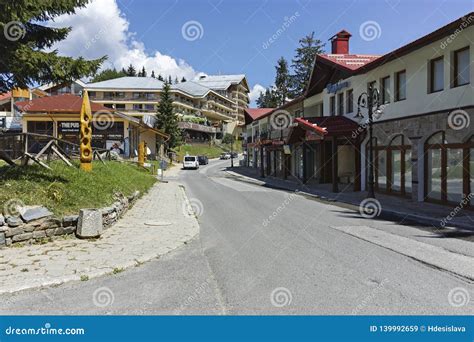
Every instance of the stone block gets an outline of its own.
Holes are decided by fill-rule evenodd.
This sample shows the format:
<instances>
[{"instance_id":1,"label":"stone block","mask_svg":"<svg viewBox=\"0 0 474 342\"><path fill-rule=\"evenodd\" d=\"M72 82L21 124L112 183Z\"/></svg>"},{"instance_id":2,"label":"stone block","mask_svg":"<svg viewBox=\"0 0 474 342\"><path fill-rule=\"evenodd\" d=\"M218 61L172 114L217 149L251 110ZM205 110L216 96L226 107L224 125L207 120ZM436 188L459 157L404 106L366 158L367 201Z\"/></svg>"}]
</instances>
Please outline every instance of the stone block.
<instances>
[{"instance_id":1,"label":"stone block","mask_svg":"<svg viewBox=\"0 0 474 342\"><path fill-rule=\"evenodd\" d=\"M9 218L8 216L6 223L7 223L9 227L17 227L23 224L23 221L19 218L10 216Z\"/></svg>"},{"instance_id":2,"label":"stone block","mask_svg":"<svg viewBox=\"0 0 474 342\"><path fill-rule=\"evenodd\" d=\"M11 228L7 231L5 232L5 236L7 237L11 237L17 235L25 233L21 227L16 227L18 228Z\"/></svg>"},{"instance_id":3,"label":"stone block","mask_svg":"<svg viewBox=\"0 0 474 342\"><path fill-rule=\"evenodd\" d=\"M64 235L65 233L64 229L62 228L64 227L57 227L59 228L55 228L54 235Z\"/></svg>"},{"instance_id":4,"label":"stone block","mask_svg":"<svg viewBox=\"0 0 474 342\"><path fill-rule=\"evenodd\" d=\"M78 219L78 215L69 215L71 216L67 216L63 217L62 223L63 227L76 226L77 224Z\"/></svg>"},{"instance_id":5,"label":"stone block","mask_svg":"<svg viewBox=\"0 0 474 342\"><path fill-rule=\"evenodd\" d=\"M46 232L46 236L49 237L53 236L55 231L55 229L46 229L45 232Z\"/></svg>"},{"instance_id":6,"label":"stone block","mask_svg":"<svg viewBox=\"0 0 474 342\"><path fill-rule=\"evenodd\" d=\"M5 225L5 219L3 215L1 213L0 215L0 227Z\"/></svg>"},{"instance_id":7,"label":"stone block","mask_svg":"<svg viewBox=\"0 0 474 342\"><path fill-rule=\"evenodd\" d=\"M11 246L12 243L12 239L10 238L6 238L6 246Z\"/></svg>"},{"instance_id":8,"label":"stone block","mask_svg":"<svg viewBox=\"0 0 474 342\"><path fill-rule=\"evenodd\" d=\"M33 233L25 233L17 235L16 235L12 237L12 242L19 242L31 239L33 238Z\"/></svg>"},{"instance_id":9,"label":"stone block","mask_svg":"<svg viewBox=\"0 0 474 342\"><path fill-rule=\"evenodd\" d=\"M43 231L34 231L33 234L33 238L36 239L45 238L46 236L46 231L42 230Z\"/></svg>"},{"instance_id":10,"label":"stone block","mask_svg":"<svg viewBox=\"0 0 474 342\"><path fill-rule=\"evenodd\" d=\"M6 245L6 240L5 233L0 233L0 246Z\"/></svg>"},{"instance_id":11,"label":"stone block","mask_svg":"<svg viewBox=\"0 0 474 342\"><path fill-rule=\"evenodd\" d=\"M21 217L26 223L43 218L52 216L53 214L46 207L40 206L27 206L29 207L24 207L22 211L21 212Z\"/></svg>"},{"instance_id":12,"label":"stone block","mask_svg":"<svg viewBox=\"0 0 474 342\"><path fill-rule=\"evenodd\" d=\"M103 216L101 210L97 209L81 209L79 215L77 227L76 231L76 235L80 238L95 238L100 236L103 230Z\"/></svg>"},{"instance_id":13,"label":"stone block","mask_svg":"<svg viewBox=\"0 0 474 342\"><path fill-rule=\"evenodd\" d=\"M76 231L76 227L75 225L73 226L63 227L64 231L64 234L70 234L75 232Z\"/></svg>"}]
</instances>

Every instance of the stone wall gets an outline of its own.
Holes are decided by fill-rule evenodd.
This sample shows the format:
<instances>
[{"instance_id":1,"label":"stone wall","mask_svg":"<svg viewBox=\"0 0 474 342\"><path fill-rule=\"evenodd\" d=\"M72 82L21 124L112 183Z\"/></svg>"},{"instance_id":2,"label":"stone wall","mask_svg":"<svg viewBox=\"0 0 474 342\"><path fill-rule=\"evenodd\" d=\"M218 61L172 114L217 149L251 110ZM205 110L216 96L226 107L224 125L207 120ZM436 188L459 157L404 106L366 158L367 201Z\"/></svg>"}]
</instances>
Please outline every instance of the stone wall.
<instances>
[{"instance_id":1,"label":"stone wall","mask_svg":"<svg viewBox=\"0 0 474 342\"><path fill-rule=\"evenodd\" d=\"M9 216L0 214L0 247L10 246L15 243L25 243L29 244L42 241L59 236L75 234L77 227L78 219L78 215L72 215L59 218L52 216L54 215L45 208L37 206L33 207L18 208L19 215L15 216ZM120 194L115 195L115 201L112 206L101 209L104 229L111 227L136 201L139 196L139 192L138 191L127 197Z\"/></svg>"}]
</instances>

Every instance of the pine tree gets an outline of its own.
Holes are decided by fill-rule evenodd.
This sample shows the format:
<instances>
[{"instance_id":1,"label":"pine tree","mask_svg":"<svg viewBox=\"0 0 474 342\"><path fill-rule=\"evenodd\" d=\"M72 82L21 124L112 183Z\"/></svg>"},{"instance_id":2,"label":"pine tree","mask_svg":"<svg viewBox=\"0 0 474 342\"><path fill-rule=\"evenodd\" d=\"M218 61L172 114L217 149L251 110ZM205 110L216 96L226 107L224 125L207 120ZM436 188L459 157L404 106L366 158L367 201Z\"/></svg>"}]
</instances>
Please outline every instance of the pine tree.
<instances>
[{"instance_id":1,"label":"pine tree","mask_svg":"<svg viewBox=\"0 0 474 342\"><path fill-rule=\"evenodd\" d=\"M265 92L261 92L259 97L256 101L257 106L260 108L274 108L278 107L278 97L274 89L270 88L267 88Z\"/></svg>"},{"instance_id":2,"label":"pine tree","mask_svg":"<svg viewBox=\"0 0 474 342\"><path fill-rule=\"evenodd\" d=\"M130 64L127 69L126 72L127 76L133 77L137 76L136 70L134 66L131 64Z\"/></svg>"},{"instance_id":3,"label":"pine tree","mask_svg":"<svg viewBox=\"0 0 474 342\"><path fill-rule=\"evenodd\" d=\"M186 82L187 81L185 77L183 76L181 80L181 82Z\"/></svg>"},{"instance_id":4,"label":"pine tree","mask_svg":"<svg viewBox=\"0 0 474 342\"><path fill-rule=\"evenodd\" d=\"M125 70L118 71L114 68L115 69L105 69L100 72L93 77L92 82L99 82L107 80L112 79L118 78L126 76L126 74Z\"/></svg>"},{"instance_id":5,"label":"pine tree","mask_svg":"<svg viewBox=\"0 0 474 342\"><path fill-rule=\"evenodd\" d=\"M172 84L172 78L170 74L168 77L168 83L171 84Z\"/></svg>"},{"instance_id":6,"label":"pine tree","mask_svg":"<svg viewBox=\"0 0 474 342\"><path fill-rule=\"evenodd\" d=\"M164 82L164 79L162 75L160 73L157 78L159 80L163 82Z\"/></svg>"},{"instance_id":7,"label":"pine tree","mask_svg":"<svg viewBox=\"0 0 474 342\"><path fill-rule=\"evenodd\" d=\"M59 56L56 50L48 52L44 51L50 48L56 43L65 39L70 31L71 27L56 28L44 26L41 24L50 21L63 14L73 14L77 8L85 7L89 0L38 0L32 1L16 0L14 1L0 1L0 47L1 54L0 73L0 93L8 91L16 87L27 88L38 83L62 83L94 75L107 56L88 61L81 57L76 59L65 56Z\"/></svg>"},{"instance_id":8,"label":"pine tree","mask_svg":"<svg viewBox=\"0 0 474 342\"><path fill-rule=\"evenodd\" d=\"M160 96L160 101L158 107L156 127L171 136L168 142L168 150L173 148L177 146L181 143L181 131L178 126L178 121L173 109L173 100L171 96L171 86L169 82L165 82Z\"/></svg>"},{"instance_id":9,"label":"pine tree","mask_svg":"<svg viewBox=\"0 0 474 342\"><path fill-rule=\"evenodd\" d=\"M179 82L179 80L177 76L175 78L174 84L178 84Z\"/></svg>"},{"instance_id":10,"label":"pine tree","mask_svg":"<svg viewBox=\"0 0 474 342\"><path fill-rule=\"evenodd\" d=\"M142 77L147 77L147 73L145 67L143 66L141 71L141 75L138 76Z\"/></svg>"},{"instance_id":11,"label":"pine tree","mask_svg":"<svg viewBox=\"0 0 474 342\"><path fill-rule=\"evenodd\" d=\"M152 70L151 77L154 78L155 78L155 74L154 70Z\"/></svg>"},{"instance_id":12,"label":"pine tree","mask_svg":"<svg viewBox=\"0 0 474 342\"><path fill-rule=\"evenodd\" d=\"M296 54L292 62L292 67L295 73L291 76L292 80L292 86L290 92L293 98L297 97L303 93L309 80L316 55L324 52L324 44L318 39L314 39L314 31L312 33L299 40L300 46L296 50Z\"/></svg>"},{"instance_id":13,"label":"pine tree","mask_svg":"<svg viewBox=\"0 0 474 342\"><path fill-rule=\"evenodd\" d=\"M281 57L278 61L276 66L275 89L274 91L278 106L285 104L288 98L289 94L289 89L291 85L291 81L288 69L288 64L285 58Z\"/></svg>"}]
</instances>

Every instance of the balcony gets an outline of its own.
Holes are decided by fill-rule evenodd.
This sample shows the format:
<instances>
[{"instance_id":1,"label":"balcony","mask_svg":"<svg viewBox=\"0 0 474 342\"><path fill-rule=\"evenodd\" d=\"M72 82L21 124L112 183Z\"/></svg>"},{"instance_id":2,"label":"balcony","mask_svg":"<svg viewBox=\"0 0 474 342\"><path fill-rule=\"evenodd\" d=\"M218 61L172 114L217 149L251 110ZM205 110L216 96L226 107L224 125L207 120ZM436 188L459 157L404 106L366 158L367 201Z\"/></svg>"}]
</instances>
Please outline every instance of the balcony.
<instances>
[{"instance_id":1,"label":"balcony","mask_svg":"<svg viewBox=\"0 0 474 342\"><path fill-rule=\"evenodd\" d=\"M181 121L182 122L178 122L178 127L181 129L185 129L208 133L217 133L221 131L221 129L216 127L208 126L196 123Z\"/></svg>"}]
</instances>

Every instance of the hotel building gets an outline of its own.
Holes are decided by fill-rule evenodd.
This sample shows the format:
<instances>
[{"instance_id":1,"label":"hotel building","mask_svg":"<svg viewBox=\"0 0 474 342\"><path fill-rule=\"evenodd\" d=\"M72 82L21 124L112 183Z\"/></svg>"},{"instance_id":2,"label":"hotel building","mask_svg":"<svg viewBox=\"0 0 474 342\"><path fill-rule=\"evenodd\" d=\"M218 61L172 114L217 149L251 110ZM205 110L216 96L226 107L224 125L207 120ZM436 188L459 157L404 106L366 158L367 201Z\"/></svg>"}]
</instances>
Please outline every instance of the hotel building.
<instances>
[{"instance_id":1,"label":"hotel building","mask_svg":"<svg viewBox=\"0 0 474 342\"><path fill-rule=\"evenodd\" d=\"M358 116L358 98L371 87L379 91L381 111L376 113L373 124L374 144L375 191L406 197L416 201L430 201L449 204L458 204L463 201L474 203L470 195L474 190L474 70L472 63L474 59L474 12L469 14L427 35L382 56L354 54L349 51L350 32L342 31L332 37L332 53L317 55L311 77L305 95L281 107L256 116L251 110L246 112L246 143L249 157L248 164L258 168L262 174L286 178L295 178L307 184L331 184L333 191L352 189L358 191L367 189L369 145L367 109L362 109ZM277 125L285 120L289 123L282 128Z\"/></svg>"}]
</instances>

